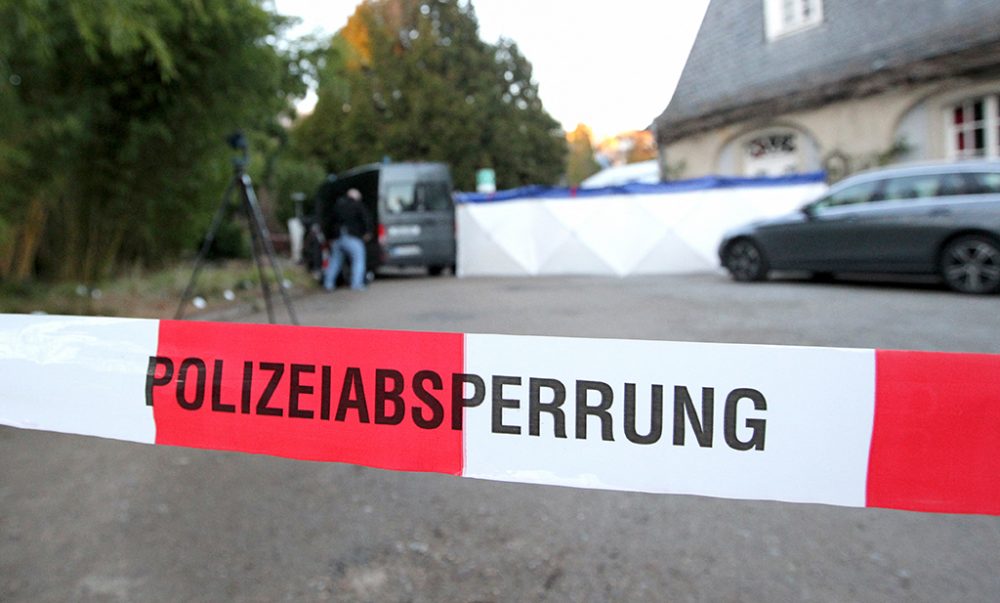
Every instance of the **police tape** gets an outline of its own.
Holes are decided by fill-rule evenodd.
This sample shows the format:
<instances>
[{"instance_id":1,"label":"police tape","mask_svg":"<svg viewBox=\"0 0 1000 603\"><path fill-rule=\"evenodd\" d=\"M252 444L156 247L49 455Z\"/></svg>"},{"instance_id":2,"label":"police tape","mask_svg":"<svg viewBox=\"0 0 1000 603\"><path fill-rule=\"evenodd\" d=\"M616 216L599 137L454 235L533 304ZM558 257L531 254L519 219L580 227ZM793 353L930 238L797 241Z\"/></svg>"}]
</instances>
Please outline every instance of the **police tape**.
<instances>
[{"instance_id":1,"label":"police tape","mask_svg":"<svg viewBox=\"0 0 1000 603\"><path fill-rule=\"evenodd\" d=\"M0 424L147 443L272 455L303 460L341 462L395 470L434 472L503 481L631 491L955 513L1000 514L1000 355L343 329L129 319L4 315L0 317L0 377L6 388L0 400Z\"/></svg>"}]
</instances>

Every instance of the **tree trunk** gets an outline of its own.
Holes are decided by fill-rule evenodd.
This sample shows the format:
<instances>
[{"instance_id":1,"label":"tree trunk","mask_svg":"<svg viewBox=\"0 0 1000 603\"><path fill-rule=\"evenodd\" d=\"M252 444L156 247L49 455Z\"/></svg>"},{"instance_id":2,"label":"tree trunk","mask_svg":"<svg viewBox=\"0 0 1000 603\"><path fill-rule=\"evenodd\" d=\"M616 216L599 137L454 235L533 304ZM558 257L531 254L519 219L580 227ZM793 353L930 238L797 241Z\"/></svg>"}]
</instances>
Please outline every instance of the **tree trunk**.
<instances>
[{"instance_id":1,"label":"tree trunk","mask_svg":"<svg viewBox=\"0 0 1000 603\"><path fill-rule=\"evenodd\" d=\"M11 235L7 243L0 248L0 277L15 282L24 282L34 276L36 260L45 230L48 214L45 202L41 195L37 195L30 200L23 219L19 224L11 225Z\"/></svg>"}]
</instances>

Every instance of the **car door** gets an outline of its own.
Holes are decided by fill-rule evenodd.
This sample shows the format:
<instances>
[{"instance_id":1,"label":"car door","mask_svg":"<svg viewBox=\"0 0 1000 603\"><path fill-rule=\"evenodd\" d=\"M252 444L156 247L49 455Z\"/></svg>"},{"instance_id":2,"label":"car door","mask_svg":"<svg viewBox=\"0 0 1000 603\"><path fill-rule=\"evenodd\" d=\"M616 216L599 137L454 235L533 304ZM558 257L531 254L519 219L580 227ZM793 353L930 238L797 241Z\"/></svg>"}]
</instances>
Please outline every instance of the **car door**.
<instances>
[{"instance_id":1,"label":"car door","mask_svg":"<svg viewBox=\"0 0 1000 603\"><path fill-rule=\"evenodd\" d=\"M938 193L940 186L940 175L930 174L893 177L883 181L875 197L861 207L852 220L845 236L850 248L848 261L854 269L862 271L908 271L925 262L923 258L933 246L935 223L941 224L940 216L947 210L942 207Z\"/></svg>"},{"instance_id":2,"label":"car door","mask_svg":"<svg viewBox=\"0 0 1000 603\"><path fill-rule=\"evenodd\" d=\"M913 272L932 272L936 270L937 256L941 242L960 225L967 227L979 227L973 216L981 198L974 194L975 185L970 174L952 172L905 176L886 179L877 198L865 208L865 214L857 223L856 250L859 269L874 271Z\"/></svg>"},{"instance_id":3,"label":"car door","mask_svg":"<svg viewBox=\"0 0 1000 603\"><path fill-rule=\"evenodd\" d=\"M854 248L860 235L857 221L864 216L865 207L878 193L881 181L867 181L836 189L818 201L804 208L802 219L762 228L759 233L772 267L778 269L822 271L831 271L856 269L857 254Z\"/></svg>"}]
</instances>

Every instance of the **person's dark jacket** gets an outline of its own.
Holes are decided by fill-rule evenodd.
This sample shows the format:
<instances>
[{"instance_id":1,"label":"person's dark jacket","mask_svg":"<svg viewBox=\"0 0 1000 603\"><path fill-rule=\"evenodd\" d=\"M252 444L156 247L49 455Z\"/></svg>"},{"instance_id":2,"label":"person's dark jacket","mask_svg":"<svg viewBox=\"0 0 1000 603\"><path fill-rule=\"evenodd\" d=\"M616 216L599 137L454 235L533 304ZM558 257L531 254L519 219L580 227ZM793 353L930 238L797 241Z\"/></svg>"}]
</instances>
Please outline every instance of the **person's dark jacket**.
<instances>
[{"instance_id":1,"label":"person's dark jacket","mask_svg":"<svg viewBox=\"0 0 1000 603\"><path fill-rule=\"evenodd\" d=\"M324 236L327 240L331 240L335 238L339 235L339 225L336 232L333 230L335 225L334 210L337 198L334 196L336 189L335 178L329 177L321 186L316 195L315 201L316 213L316 220L322 231Z\"/></svg>"},{"instance_id":2,"label":"person's dark jacket","mask_svg":"<svg viewBox=\"0 0 1000 603\"><path fill-rule=\"evenodd\" d=\"M371 218L363 202L352 199L344 194L333 203L324 208L321 218L321 225L325 235L328 239L332 240L340 236L341 226L346 227L348 233L354 237L363 238L371 233L373 228Z\"/></svg>"}]
</instances>

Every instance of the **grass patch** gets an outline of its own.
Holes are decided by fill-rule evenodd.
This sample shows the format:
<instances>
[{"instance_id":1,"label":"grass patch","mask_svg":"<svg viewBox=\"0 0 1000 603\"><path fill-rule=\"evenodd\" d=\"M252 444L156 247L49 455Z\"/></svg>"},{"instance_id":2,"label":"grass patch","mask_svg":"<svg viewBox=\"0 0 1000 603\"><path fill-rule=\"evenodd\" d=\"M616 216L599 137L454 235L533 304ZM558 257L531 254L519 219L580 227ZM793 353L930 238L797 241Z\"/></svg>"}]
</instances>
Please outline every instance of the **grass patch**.
<instances>
[{"instance_id":1,"label":"grass patch","mask_svg":"<svg viewBox=\"0 0 1000 603\"><path fill-rule=\"evenodd\" d=\"M153 318L172 318L192 274L193 264L185 263L158 271L134 270L117 278L91 286L72 283L57 283L0 284L0 313L35 313ZM200 272L191 298L199 297L206 303L203 309L196 308L190 300L185 309L185 317L250 303L263 305L259 274L253 262L248 260L228 260L204 264ZM290 284L290 292L295 295L315 289L316 284L303 268L284 261L281 267L284 277ZM272 270L267 269L265 274L275 300L280 304L280 294L274 286Z\"/></svg>"}]
</instances>

